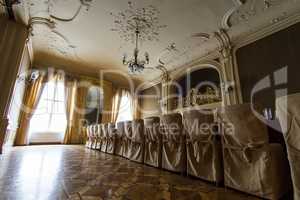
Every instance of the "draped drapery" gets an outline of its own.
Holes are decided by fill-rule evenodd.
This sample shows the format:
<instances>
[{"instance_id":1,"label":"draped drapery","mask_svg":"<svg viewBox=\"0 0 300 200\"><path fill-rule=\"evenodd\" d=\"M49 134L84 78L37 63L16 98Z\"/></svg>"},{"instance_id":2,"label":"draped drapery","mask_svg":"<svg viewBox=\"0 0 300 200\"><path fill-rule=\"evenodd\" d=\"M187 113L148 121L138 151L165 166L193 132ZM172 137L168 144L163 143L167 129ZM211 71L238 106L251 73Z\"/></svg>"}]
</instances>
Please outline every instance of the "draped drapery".
<instances>
[{"instance_id":1,"label":"draped drapery","mask_svg":"<svg viewBox=\"0 0 300 200\"><path fill-rule=\"evenodd\" d=\"M135 111L134 113L135 109L135 106L136 108L135 103L134 96L129 91L125 94L127 95L130 102L130 107L132 118L133 119L135 119Z\"/></svg>"},{"instance_id":2,"label":"draped drapery","mask_svg":"<svg viewBox=\"0 0 300 200\"><path fill-rule=\"evenodd\" d=\"M85 122L86 106L86 99L88 92L88 86L87 88L85 84L79 84L82 82L78 82L76 89L75 105L73 119L74 128L71 135L71 138L68 144L80 144L84 143L85 134L84 136L83 134L83 127Z\"/></svg>"},{"instance_id":3,"label":"draped drapery","mask_svg":"<svg viewBox=\"0 0 300 200\"><path fill-rule=\"evenodd\" d=\"M139 99L137 94L133 94L131 97L131 102L132 106L131 104L133 115L133 119L140 119L140 110L139 103Z\"/></svg>"},{"instance_id":4,"label":"draped drapery","mask_svg":"<svg viewBox=\"0 0 300 200\"><path fill-rule=\"evenodd\" d=\"M15 141L15 145L27 145L28 143L28 131L30 123L30 121L37 106L43 90L44 85L44 81L46 76L44 73L40 73L38 78L30 83L27 88L21 109L20 120L20 124L17 133Z\"/></svg>"},{"instance_id":5,"label":"draped drapery","mask_svg":"<svg viewBox=\"0 0 300 200\"><path fill-rule=\"evenodd\" d=\"M74 133L76 128L75 125L76 124L75 117L75 107L76 101L77 85L77 81L75 80L67 79L66 77L65 86L65 102L66 112L67 126L65 134L63 143L65 144L69 144L72 143L72 137Z\"/></svg>"},{"instance_id":6,"label":"draped drapery","mask_svg":"<svg viewBox=\"0 0 300 200\"><path fill-rule=\"evenodd\" d=\"M80 84L84 82L81 82L77 80L69 80L71 79L67 80L66 89L66 106L67 126L66 131L64 139L64 144L80 144L84 143L85 136L84 134L83 127L85 122L86 106L86 99L88 91L88 86L87 88L85 84Z\"/></svg>"},{"instance_id":7,"label":"draped drapery","mask_svg":"<svg viewBox=\"0 0 300 200\"><path fill-rule=\"evenodd\" d=\"M121 89L117 89L113 98L111 116L111 122L115 123L117 120L120 108L121 101L123 90Z\"/></svg>"},{"instance_id":8,"label":"draped drapery","mask_svg":"<svg viewBox=\"0 0 300 200\"><path fill-rule=\"evenodd\" d=\"M101 122L103 123L107 123L111 122L112 118L111 116L112 112L112 101L114 94L114 89L113 84L107 81L102 80L101 82L100 80L100 87L102 88L104 95L103 108L102 113L102 117Z\"/></svg>"}]
</instances>

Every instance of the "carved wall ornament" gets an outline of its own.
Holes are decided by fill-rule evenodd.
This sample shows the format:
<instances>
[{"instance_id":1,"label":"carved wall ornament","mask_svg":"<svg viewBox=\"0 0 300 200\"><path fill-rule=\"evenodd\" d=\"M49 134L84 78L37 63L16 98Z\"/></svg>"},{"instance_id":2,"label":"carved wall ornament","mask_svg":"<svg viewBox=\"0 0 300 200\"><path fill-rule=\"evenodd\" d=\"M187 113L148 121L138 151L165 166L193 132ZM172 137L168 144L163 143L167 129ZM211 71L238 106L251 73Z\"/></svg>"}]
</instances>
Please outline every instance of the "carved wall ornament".
<instances>
[{"instance_id":1,"label":"carved wall ornament","mask_svg":"<svg viewBox=\"0 0 300 200\"><path fill-rule=\"evenodd\" d=\"M244 1L240 0L233 0L233 1L235 5L234 7L227 11L223 17L222 21L221 22L222 28L224 29L228 29L232 26L229 23L229 19L234 12L240 8L240 5L241 7L244 3Z\"/></svg>"},{"instance_id":2,"label":"carved wall ornament","mask_svg":"<svg viewBox=\"0 0 300 200\"><path fill-rule=\"evenodd\" d=\"M222 59L223 61L229 59L231 57L232 49L232 48L229 35L227 33L224 29L220 29L219 31L214 33L215 38L218 40L219 44L219 51L222 57Z\"/></svg>"}]
</instances>

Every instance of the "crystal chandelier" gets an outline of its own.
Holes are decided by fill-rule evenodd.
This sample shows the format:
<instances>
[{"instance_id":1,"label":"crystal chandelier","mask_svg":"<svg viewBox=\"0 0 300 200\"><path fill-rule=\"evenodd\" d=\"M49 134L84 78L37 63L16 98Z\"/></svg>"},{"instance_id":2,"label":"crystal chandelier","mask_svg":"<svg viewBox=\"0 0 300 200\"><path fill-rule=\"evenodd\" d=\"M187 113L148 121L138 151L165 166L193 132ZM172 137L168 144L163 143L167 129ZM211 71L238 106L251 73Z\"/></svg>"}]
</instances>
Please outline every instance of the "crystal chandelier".
<instances>
[{"instance_id":1,"label":"crystal chandelier","mask_svg":"<svg viewBox=\"0 0 300 200\"><path fill-rule=\"evenodd\" d=\"M127 60L127 56L128 55L124 54L123 59L123 63L124 65L128 65L129 72L133 74L137 72L140 73L144 70L146 64L149 64L149 55L146 51L145 54L145 59L143 60L141 60L138 58L139 54L138 43L139 39L139 35L140 33L137 26L135 33L136 38L135 43L135 48L133 53L133 57L131 60Z\"/></svg>"}]
</instances>

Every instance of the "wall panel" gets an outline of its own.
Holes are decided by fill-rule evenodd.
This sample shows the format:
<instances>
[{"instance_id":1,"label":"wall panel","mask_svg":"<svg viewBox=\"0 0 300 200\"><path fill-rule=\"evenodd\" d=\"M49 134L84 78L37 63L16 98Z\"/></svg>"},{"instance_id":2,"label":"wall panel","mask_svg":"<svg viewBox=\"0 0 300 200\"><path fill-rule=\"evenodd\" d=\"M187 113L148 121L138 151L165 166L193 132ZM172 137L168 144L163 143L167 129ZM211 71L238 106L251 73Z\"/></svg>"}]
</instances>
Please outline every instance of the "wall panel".
<instances>
[{"instance_id":1,"label":"wall panel","mask_svg":"<svg viewBox=\"0 0 300 200\"><path fill-rule=\"evenodd\" d=\"M300 22L288 28L243 47L237 50L236 54L242 95L244 102L250 102L251 98L251 93L256 84L261 80L267 77L270 78L270 86L263 90L255 93L254 97L254 101L261 104L266 108L271 108L274 112L275 104L276 92L282 89L287 89L289 93L293 93L300 92L300 81L299 77L300 73L300 62L299 58L300 54ZM285 73L280 73L280 78L276 78L275 72L285 67L287 65L287 82L284 81ZM280 83L277 82L281 79Z\"/></svg>"},{"instance_id":2,"label":"wall panel","mask_svg":"<svg viewBox=\"0 0 300 200\"><path fill-rule=\"evenodd\" d=\"M0 142L1 150L5 134L6 128L8 123L7 114L10 100L12 95L15 82L19 68L27 36L27 28L24 26L11 21L4 17L0 17L0 63L0 89L1 93L0 98Z\"/></svg>"}]
</instances>

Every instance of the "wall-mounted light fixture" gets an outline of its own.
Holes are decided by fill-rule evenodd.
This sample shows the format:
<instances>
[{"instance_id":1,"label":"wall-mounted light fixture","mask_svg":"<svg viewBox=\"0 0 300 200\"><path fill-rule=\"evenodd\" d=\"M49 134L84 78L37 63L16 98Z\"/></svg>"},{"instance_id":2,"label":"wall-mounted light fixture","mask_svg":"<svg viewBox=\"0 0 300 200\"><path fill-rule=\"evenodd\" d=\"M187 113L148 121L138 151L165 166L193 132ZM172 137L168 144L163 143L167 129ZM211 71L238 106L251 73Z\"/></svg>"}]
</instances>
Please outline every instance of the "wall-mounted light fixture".
<instances>
[{"instance_id":1,"label":"wall-mounted light fixture","mask_svg":"<svg viewBox=\"0 0 300 200\"><path fill-rule=\"evenodd\" d=\"M22 82L25 81L25 84L29 84L36 80L39 77L40 73L38 70L34 70L29 73L27 73L21 74L17 76L17 80L18 82Z\"/></svg>"}]
</instances>

